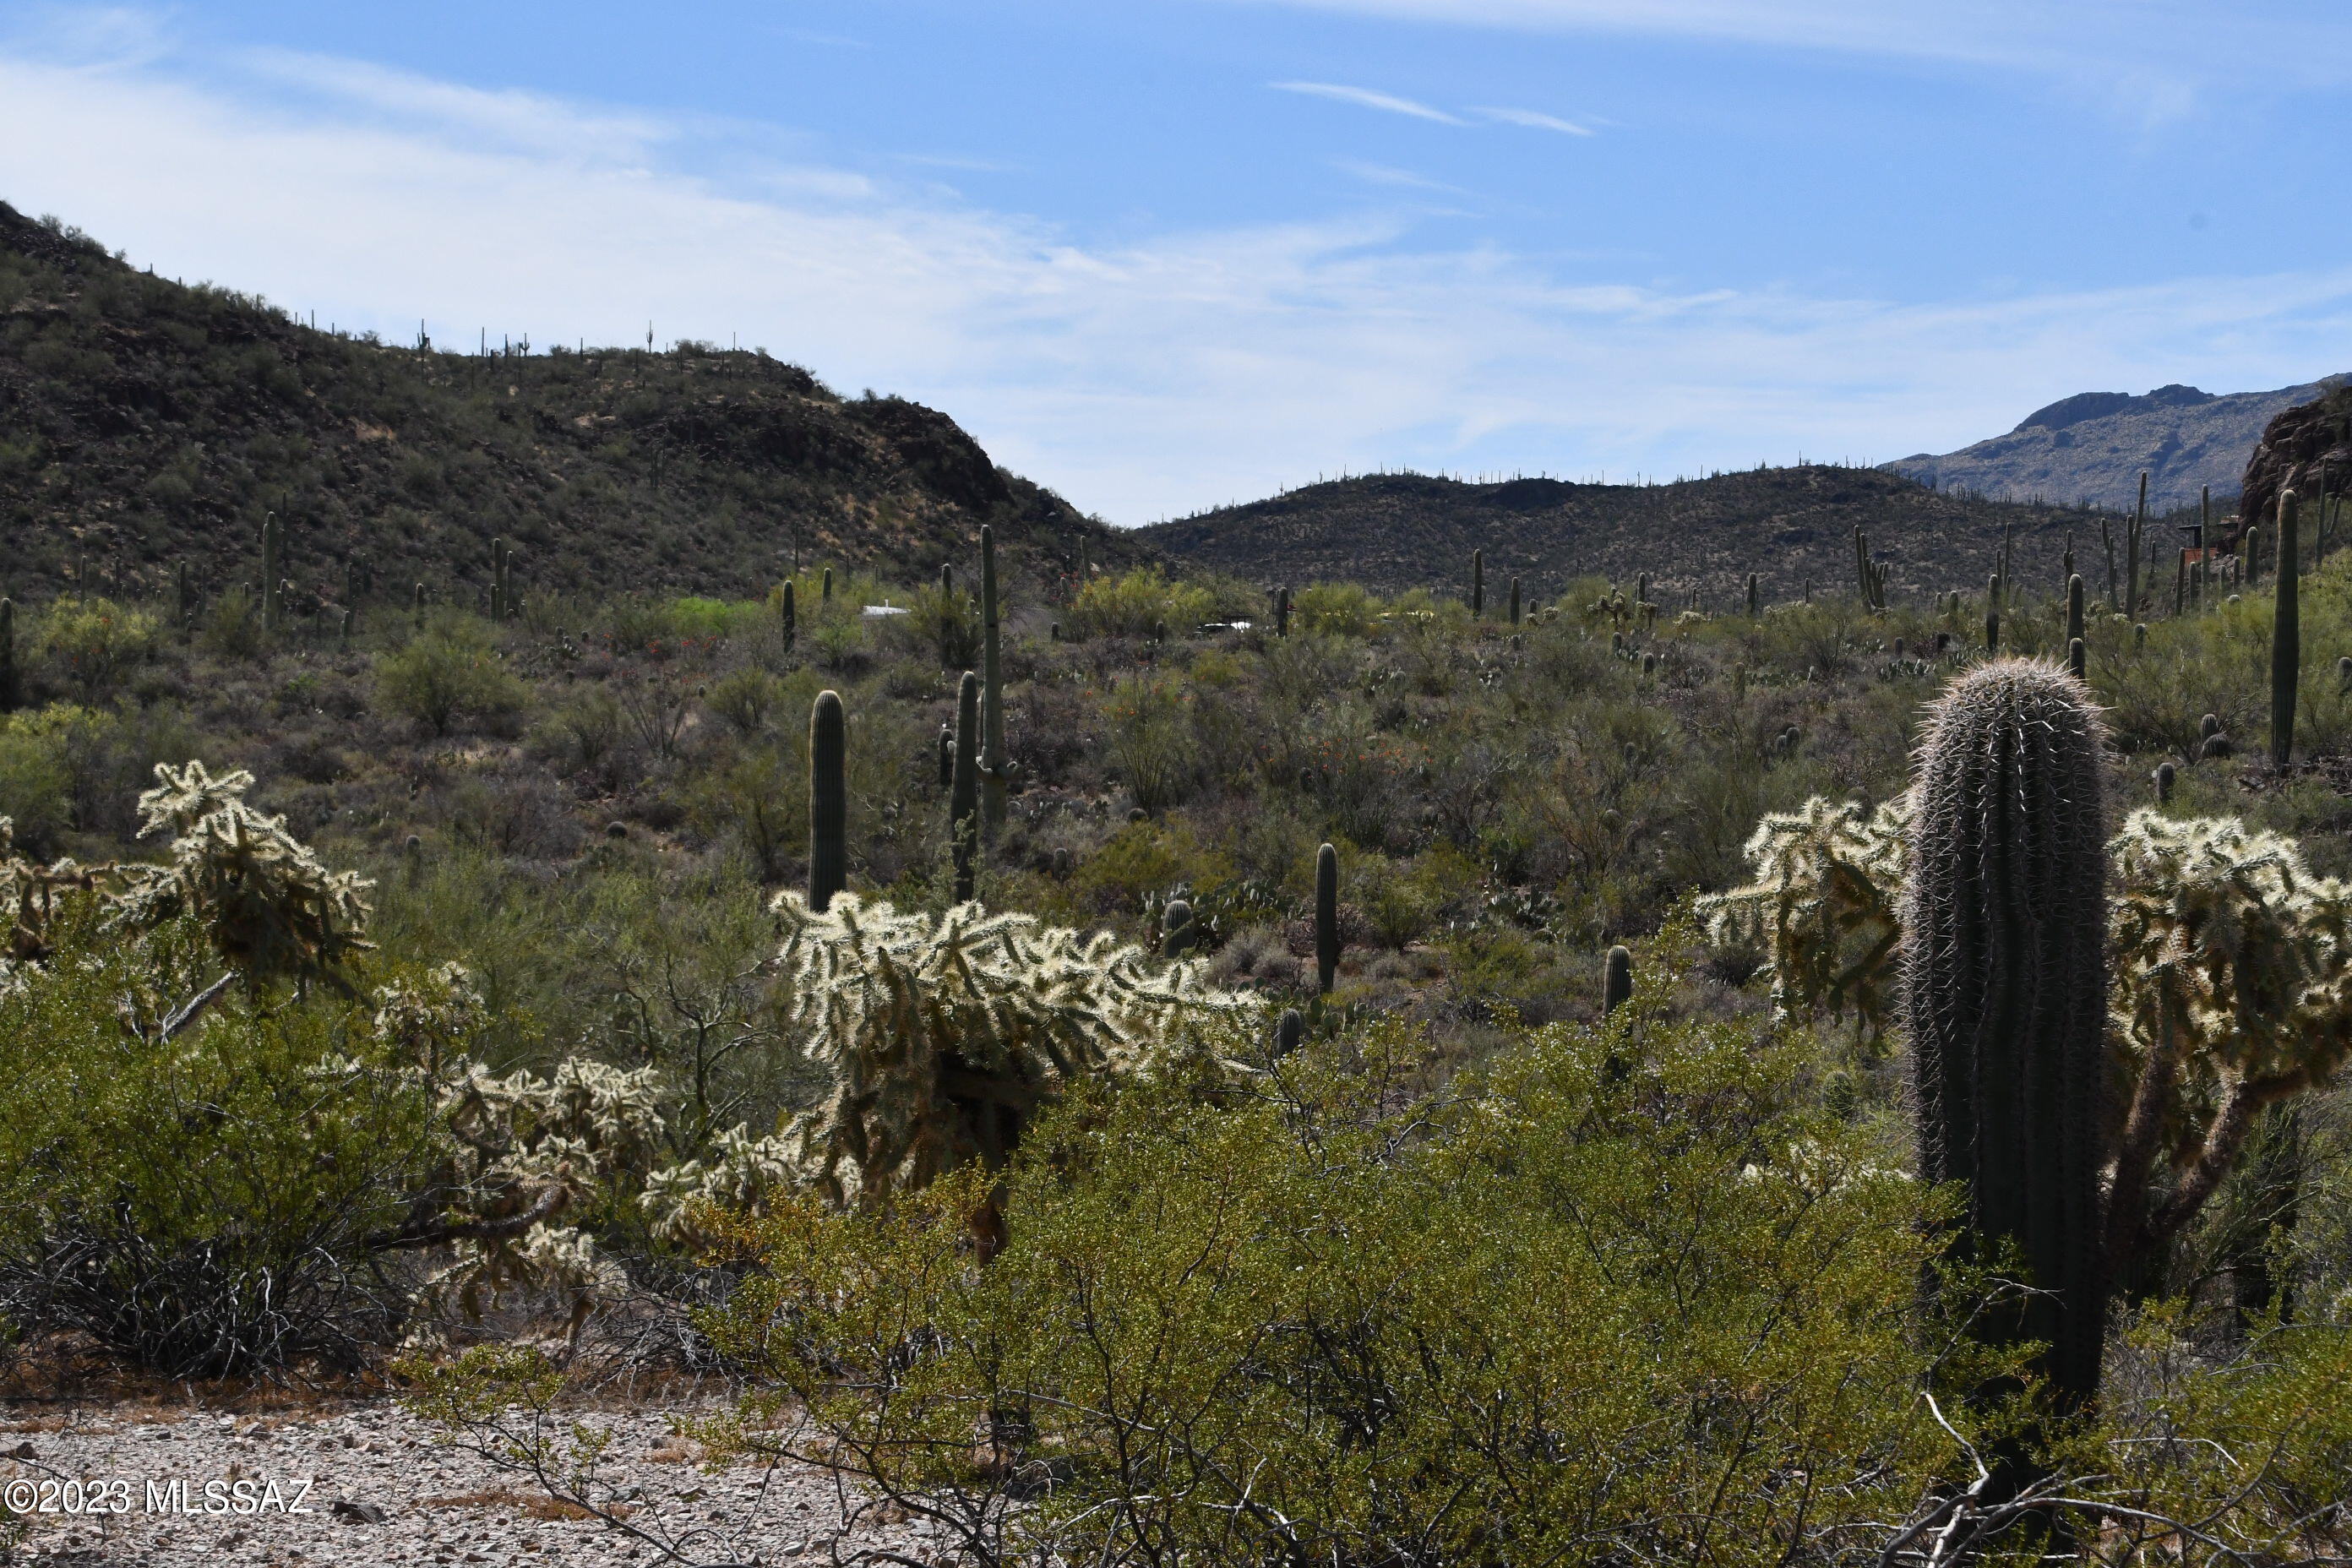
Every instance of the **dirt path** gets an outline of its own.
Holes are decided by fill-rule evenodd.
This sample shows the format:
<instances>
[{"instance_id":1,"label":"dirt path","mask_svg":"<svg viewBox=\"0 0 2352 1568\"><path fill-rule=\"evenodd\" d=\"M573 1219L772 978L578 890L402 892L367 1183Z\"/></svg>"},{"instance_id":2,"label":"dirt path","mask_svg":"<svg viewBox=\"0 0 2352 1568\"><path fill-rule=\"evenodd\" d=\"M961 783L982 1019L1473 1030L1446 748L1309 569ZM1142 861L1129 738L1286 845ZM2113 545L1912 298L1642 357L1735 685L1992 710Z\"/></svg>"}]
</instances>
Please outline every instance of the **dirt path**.
<instances>
[{"instance_id":1,"label":"dirt path","mask_svg":"<svg viewBox=\"0 0 2352 1568\"><path fill-rule=\"evenodd\" d=\"M678 1560L593 1518L569 1517L529 1481L445 1444L391 1400L252 1414L121 1405L62 1413L52 1407L0 1405L0 1497L21 1506L28 1481L36 1489L29 1527L0 1521L0 1563L145 1565L492 1563L647 1564ZM693 1406L604 1411L586 1417L615 1431L603 1473L632 1501L632 1522L688 1545L688 1560L703 1563L821 1563L877 1545L928 1562L939 1550L919 1524L867 1521L847 1532L833 1477L818 1469L740 1464L706 1472L695 1445L673 1436L666 1414L696 1414Z\"/></svg>"}]
</instances>

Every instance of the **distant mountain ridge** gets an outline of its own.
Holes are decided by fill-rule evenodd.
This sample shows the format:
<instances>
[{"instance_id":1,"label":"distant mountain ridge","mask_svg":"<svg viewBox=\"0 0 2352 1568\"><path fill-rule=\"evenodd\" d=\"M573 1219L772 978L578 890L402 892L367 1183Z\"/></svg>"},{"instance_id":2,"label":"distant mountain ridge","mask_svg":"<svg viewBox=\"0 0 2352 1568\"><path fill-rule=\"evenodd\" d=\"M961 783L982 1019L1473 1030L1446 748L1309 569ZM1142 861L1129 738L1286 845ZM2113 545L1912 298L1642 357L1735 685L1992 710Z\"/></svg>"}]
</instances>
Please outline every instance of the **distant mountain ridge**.
<instances>
[{"instance_id":1,"label":"distant mountain ridge","mask_svg":"<svg viewBox=\"0 0 2352 1568\"><path fill-rule=\"evenodd\" d=\"M2286 408L2315 400L2341 376L2273 391L2216 395L2177 383L2140 395L2104 392L2078 394L2035 410L2007 433L1944 455L1917 454L1883 466L1940 489L1960 489L1995 499L2089 504L2121 509L2136 504L2139 473L2148 472L2150 506L2160 512L2194 505L2209 485L2216 500L2235 499L2249 458L2269 422Z\"/></svg>"},{"instance_id":2,"label":"distant mountain ridge","mask_svg":"<svg viewBox=\"0 0 2352 1568\"><path fill-rule=\"evenodd\" d=\"M1266 584L1350 580L1388 593L1422 586L1453 596L1466 592L1471 551L1483 550L1489 611L1500 614L1515 574L1530 598L1549 598L1572 577L1595 573L1630 584L1639 573L1654 574L1653 599L1675 608L1695 589L1717 610L1739 602L1751 571L1766 603L1796 599L1806 591L1847 592L1853 581L1853 529L1864 526L1896 591L1910 595L1982 585L2006 527L2014 529L2020 568L2054 574L2068 533L2096 540L2097 521L2080 510L2012 504L1934 490L1885 469L1808 465L1738 471L1658 485L1601 485L1531 478L1483 485L1428 475L1391 473L1330 481L1135 531L1143 542L1181 564L1225 572Z\"/></svg>"}]
</instances>

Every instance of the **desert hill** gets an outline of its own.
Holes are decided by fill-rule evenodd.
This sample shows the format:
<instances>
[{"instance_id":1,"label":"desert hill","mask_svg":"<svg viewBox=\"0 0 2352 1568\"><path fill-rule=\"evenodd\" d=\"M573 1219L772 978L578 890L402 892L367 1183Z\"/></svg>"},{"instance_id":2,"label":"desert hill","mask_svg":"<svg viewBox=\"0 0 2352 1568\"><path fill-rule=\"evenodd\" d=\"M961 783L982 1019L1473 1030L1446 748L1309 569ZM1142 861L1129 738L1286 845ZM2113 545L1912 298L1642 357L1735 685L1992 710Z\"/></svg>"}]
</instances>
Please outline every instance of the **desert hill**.
<instances>
[{"instance_id":1,"label":"desert hill","mask_svg":"<svg viewBox=\"0 0 2352 1568\"><path fill-rule=\"evenodd\" d=\"M1933 592L1983 583L2006 525L2015 527L2020 574L2046 559L2053 574L2069 532L2084 549L2096 548L2098 520L2080 509L2007 504L1931 491L1906 478L1876 469L1813 465L1744 471L1665 484L1622 486L1527 479L1483 484L1415 474L1387 474L1332 481L1137 531L1172 560L1268 583L1347 578L1389 592L1422 584L1455 593L1465 582L1472 550L1484 549L1490 594L1507 593L1509 576L1520 575L1529 595L1551 595L1570 576L1595 572L1622 580L1647 571L1675 596L1697 588L1719 607L1756 572L1767 600L1796 598L1805 587L1843 590L1853 581L1852 530L1865 527L1897 591Z\"/></svg>"},{"instance_id":2,"label":"desert hill","mask_svg":"<svg viewBox=\"0 0 2352 1568\"><path fill-rule=\"evenodd\" d=\"M2197 505L2202 489L2210 486L2217 501L2236 497L2248 459L2270 421L2288 407L2314 401L2334 379L2270 391L2218 395L2177 384L2140 395L2086 393L2065 398L2030 414L2010 432L1942 456L1917 454L1885 467L1938 488L1955 488L1997 498L2089 503L2119 509L2135 505L2139 473L2149 473L2151 510L2167 512Z\"/></svg>"},{"instance_id":3,"label":"desert hill","mask_svg":"<svg viewBox=\"0 0 2352 1568\"><path fill-rule=\"evenodd\" d=\"M761 354L684 343L673 352L450 353L314 330L255 297L141 273L73 229L0 206L0 592L42 598L84 562L97 582L155 593L186 563L204 589L254 579L263 516L279 514L297 590L339 599L350 582L402 595L415 581L463 601L478 597L488 576L492 537L509 541L525 593L652 589L742 595L801 563L885 565L893 575L927 574L951 553L967 558L979 523L993 521L1016 564L1054 572L1075 563L1083 538L1098 562L1133 558L1135 541L1083 517L1054 493L1004 471L948 416L895 397L840 397L803 369Z\"/></svg>"}]
</instances>

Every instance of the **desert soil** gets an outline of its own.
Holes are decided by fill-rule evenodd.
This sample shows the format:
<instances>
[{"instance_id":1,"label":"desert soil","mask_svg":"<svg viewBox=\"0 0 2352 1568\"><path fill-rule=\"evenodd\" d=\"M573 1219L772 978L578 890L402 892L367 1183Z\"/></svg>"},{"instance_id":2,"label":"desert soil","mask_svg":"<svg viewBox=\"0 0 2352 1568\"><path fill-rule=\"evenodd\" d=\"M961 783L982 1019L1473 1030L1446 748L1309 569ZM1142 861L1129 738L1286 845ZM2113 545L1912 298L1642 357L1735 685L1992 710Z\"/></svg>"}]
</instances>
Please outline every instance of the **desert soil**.
<instances>
[{"instance_id":1,"label":"desert soil","mask_svg":"<svg viewBox=\"0 0 2352 1568\"><path fill-rule=\"evenodd\" d=\"M921 1562L942 1558L942 1544L919 1521L880 1518L869 1508L845 1525L843 1492L831 1473L809 1467L740 1462L709 1470L698 1446L675 1435L670 1417L702 1413L692 1406L592 1411L584 1418L615 1430L601 1475L630 1500L630 1523L684 1547L682 1557L554 1503L532 1482L445 1442L391 1399L240 1413L128 1403L81 1408L0 1404L0 1500L13 1482L50 1483L26 1524L0 1515L0 1564L152 1565L520 1563L636 1564L824 1563L879 1548ZM240 1512L239 1483L258 1511Z\"/></svg>"}]
</instances>

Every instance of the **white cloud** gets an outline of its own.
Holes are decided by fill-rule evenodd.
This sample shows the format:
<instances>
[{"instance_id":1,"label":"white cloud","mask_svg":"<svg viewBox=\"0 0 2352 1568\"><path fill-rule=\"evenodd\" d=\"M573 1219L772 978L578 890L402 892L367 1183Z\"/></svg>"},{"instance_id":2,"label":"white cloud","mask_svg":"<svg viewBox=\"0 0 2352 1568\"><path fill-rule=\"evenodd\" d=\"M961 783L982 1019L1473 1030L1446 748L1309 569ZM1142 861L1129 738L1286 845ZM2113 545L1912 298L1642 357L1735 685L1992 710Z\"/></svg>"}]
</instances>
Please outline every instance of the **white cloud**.
<instances>
[{"instance_id":1,"label":"white cloud","mask_svg":"<svg viewBox=\"0 0 2352 1568\"><path fill-rule=\"evenodd\" d=\"M443 342L526 332L536 342L641 342L648 317L659 335L764 343L842 387L893 389L950 411L1005 463L1123 522L1263 494L1318 472L1406 463L1462 469L1671 474L1811 454L1879 459L1956 447L2008 427L2025 411L2073 392L2192 381L2217 392L2291 384L2345 366L2309 359L2352 327L2352 270L2327 269L1953 302L1908 303L1564 278L1562 263L1485 249L1414 249L1402 217L1213 228L1088 247L1035 219L976 209L811 160L771 160L720 182L679 172L696 128L603 110L321 69L298 105L142 66L94 68L0 56L0 196L28 211L53 211L168 275L211 279L404 341L421 315Z\"/></svg>"},{"instance_id":2,"label":"white cloud","mask_svg":"<svg viewBox=\"0 0 2352 1568\"><path fill-rule=\"evenodd\" d=\"M1544 112L1524 109L1489 106L1478 108L1475 112L1494 121L1527 128L1541 129L1580 137L1589 137L1596 134L1591 129Z\"/></svg>"},{"instance_id":3,"label":"white cloud","mask_svg":"<svg viewBox=\"0 0 2352 1568\"><path fill-rule=\"evenodd\" d=\"M1456 116L1414 100L1354 86L1305 81L1286 81L1267 84L1276 90L1318 97L1360 107L1455 126L1466 123Z\"/></svg>"}]
</instances>

